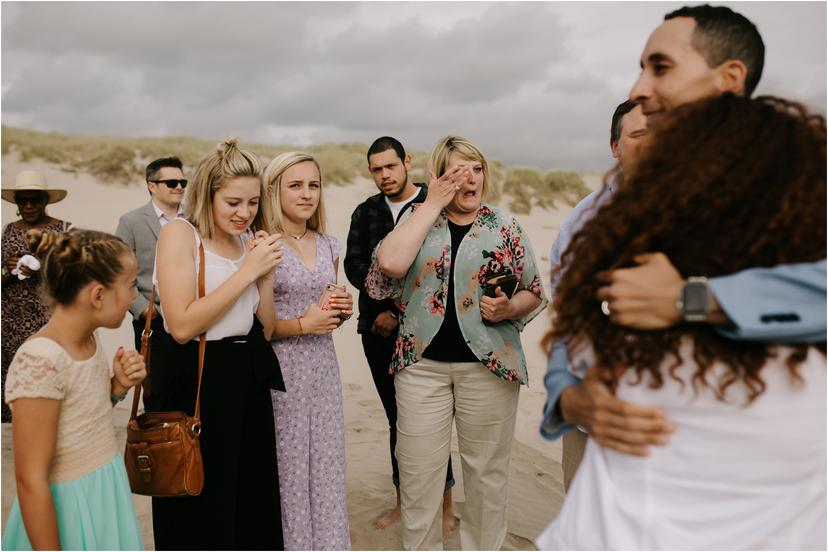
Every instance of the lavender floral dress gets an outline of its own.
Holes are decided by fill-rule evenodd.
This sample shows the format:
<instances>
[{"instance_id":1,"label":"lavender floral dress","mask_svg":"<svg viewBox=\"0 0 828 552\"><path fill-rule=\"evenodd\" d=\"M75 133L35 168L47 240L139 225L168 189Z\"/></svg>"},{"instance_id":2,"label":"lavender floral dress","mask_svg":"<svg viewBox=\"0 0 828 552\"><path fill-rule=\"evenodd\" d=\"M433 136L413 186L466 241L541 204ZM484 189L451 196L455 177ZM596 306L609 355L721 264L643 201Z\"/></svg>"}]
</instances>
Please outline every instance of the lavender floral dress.
<instances>
[{"instance_id":1,"label":"lavender floral dress","mask_svg":"<svg viewBox=\"0 0 828 552\"><path fill-rule=\"evenodd\" d=\"M351 549L346 498L344 428L340 376L332 335L293 336L272 341L272 346L280 361L287 392L273 391L284 544L286 550L340 550ZM316 233L316 257L313 272L304 264L296 251L286 245L282 262L277 266L274 281L274 295L277 320L300 318L309 305L318 301L326 284L336 281L334 261L338 257L340 246L334 237Z\"/></svg>"}]
</instances>

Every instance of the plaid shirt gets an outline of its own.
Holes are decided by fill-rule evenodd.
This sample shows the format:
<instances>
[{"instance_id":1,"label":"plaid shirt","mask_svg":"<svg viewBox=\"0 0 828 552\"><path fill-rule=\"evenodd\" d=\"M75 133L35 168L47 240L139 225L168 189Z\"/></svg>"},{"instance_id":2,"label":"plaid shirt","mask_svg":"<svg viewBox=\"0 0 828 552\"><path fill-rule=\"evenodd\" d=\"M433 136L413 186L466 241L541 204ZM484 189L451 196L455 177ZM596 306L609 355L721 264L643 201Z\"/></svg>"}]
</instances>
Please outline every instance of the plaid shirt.
<instances>
[{"instance_id":1,"label":"plaid shirt","mask_svg":"<svg viewBox=\"0 0 828 552\"><path fill-rule=\"evenodd\" d=\"M364 288L364 283L371 264L372 254L376 246L394 228L395 222L382 192L368 198L355 209L352 215L344 262L344 269L347 277L353 286L359 290L358 307L359 313L357 333L370 333L374 321L379 314L388 310L398 312L392 300L388 299L379 301L369 297ZM421 189L415 199L400 212L399 217L414 203L423 203L427 194L427 185L420 183L414 184Z\"/></svg>"}]
</instances>

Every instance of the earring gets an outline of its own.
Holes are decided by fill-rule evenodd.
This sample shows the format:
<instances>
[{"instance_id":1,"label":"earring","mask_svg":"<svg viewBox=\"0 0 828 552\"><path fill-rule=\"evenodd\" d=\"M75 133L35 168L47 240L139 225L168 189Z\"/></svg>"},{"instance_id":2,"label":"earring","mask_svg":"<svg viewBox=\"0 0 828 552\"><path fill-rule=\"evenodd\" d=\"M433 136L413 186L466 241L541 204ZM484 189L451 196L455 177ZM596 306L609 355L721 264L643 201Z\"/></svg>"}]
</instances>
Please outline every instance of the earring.
<instances>
[{"instance_id":1,"label":"earring","mask_svg":"<svg viewBox=\"0 0 828 552\"><path fill-rule=\"evenodd\" d=\"M16 211L16 216L20 216L20 212L18 208Z\"/></svg>"}]
</instances>

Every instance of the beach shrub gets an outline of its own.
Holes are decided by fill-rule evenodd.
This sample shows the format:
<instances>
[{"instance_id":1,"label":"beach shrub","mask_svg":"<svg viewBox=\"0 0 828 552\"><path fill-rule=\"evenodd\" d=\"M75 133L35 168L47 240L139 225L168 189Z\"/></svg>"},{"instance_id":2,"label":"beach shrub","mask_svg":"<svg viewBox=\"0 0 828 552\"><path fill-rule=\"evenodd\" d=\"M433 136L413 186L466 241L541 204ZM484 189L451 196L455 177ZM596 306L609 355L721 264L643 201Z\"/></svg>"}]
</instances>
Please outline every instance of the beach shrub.
<instances>
[{"instance_id":1,"label":"beach shrub","mask_svg":"<svg viewBox=\"0 0 828 552\"><path fill-rule=\"evenodd\" d=\"M543 209L553 209L557 207L556 201L561 200L570 205L574 205L582 198L589 194L590 190L586 185L581 175L572 171L553 170L545 173L536 168L507 168L502 192L512 196L508 208L516 214L529 214L533 206Z\"/></svg>"},{"instance_id":2,"label":"beach shrub","mask_svg":"<svg viewBox=\"0 0 828 552\"><path fill-rule=\"evenodd\" d=\"M95 155L84 162L84 169L104 182L123 184L129 184L142 169L135 164L135 150L120 144L115 143L104 147Z\"/></svg>"},{"instance_id":3,"label":"beach shrub","mask_svg":"<svg viewBox=\"0 0 828 552\"><path fill-rule=\"evenodd\" d=\"M17 152L23 162L39 159L58 166L61 170L72 173L89 172L104 182L116 184L143 183L145 165L153 159L175 155L183 161L185 174L189 173L204 156L212 152L219 140L207 140L185 136L145 137L121 137L59 134L2 126L2 155ZM510 198L509 209L516 213L529 213L533 207L554 208L558 199L572 205L590 192L579 172L557 170L544 172L536 168L507 168L498 159L489 159L490 178L486 202L498 206L506 194ZM261 155L265 163L284 151L296 150L309 152L319 161L326 184L338 185L349 184L359 176L370 179L365 155L368 146L360 143L322 144L306 147L246 143L241 136L244 146ZM409 150L412 160L410 178L416 182L428 182L427 166L429 153L422 150Z\"/></svg>"},{"instance_id":4,"label":"beach shrub","mask_svg":"<svg viewBox=\"0 0 828 552\"><path fill-rule=\"evenodd\" d=\"M552 197L560 197L567 203L572 206L576 205L580 200L592 191L587 187L581 174L573 171L554 170L547 172L544 176L545 188Z\"/></svg>"}]
</instances>

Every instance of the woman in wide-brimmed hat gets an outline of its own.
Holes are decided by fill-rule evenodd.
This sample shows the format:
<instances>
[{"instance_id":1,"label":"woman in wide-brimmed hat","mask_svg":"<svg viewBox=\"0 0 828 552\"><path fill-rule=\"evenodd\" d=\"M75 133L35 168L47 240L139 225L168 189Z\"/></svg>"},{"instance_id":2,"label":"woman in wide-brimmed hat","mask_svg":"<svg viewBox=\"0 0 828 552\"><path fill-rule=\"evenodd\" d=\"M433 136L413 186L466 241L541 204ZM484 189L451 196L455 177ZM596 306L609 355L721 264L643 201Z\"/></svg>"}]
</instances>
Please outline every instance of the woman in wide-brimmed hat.
<instances>
[{"instance_id":1,"label":"woman in wide-brimmed hat","mask_svg":"<svg viewBox=\"0 0 828 552\"><path fill-rule=\"evenodd\" d=\"M26 240L26 233L33 228L55 231L64 231L69 227L69 223L53 218L46 213L46 205L60 201L66 196L67 190L48 188L45 175L33 170L22 170L17 176L14 186L1 190L2 199L16 204L20 218L7 224L3 230L2 242L2 386L5 390L5 380L9 365L20 344L37 331L48 321L49 309L39 294L40 276L36 268L39 264L25 259L18 269L19 260L30 254ZM4 399L2 403L2 422L11 422L11 413Z\"/></svg>"}]
</instances>

